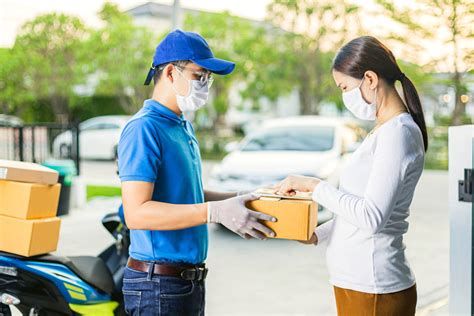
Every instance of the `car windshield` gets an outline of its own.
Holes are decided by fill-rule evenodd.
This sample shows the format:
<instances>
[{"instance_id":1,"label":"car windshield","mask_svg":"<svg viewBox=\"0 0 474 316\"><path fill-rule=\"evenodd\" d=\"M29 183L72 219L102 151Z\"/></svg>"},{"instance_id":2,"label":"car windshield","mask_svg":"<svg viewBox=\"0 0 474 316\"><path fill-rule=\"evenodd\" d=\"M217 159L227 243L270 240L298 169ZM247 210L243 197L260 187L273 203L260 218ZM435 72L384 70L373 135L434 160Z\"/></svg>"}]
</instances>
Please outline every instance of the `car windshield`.
<instances>
[{"instance_id":1,"label":"car windshield","mask_svg":"<svg viewBox=\"0 0 474 316\"><path fill-rule=\"evenodd\" d=\"M286 127L272 128L256 134L242 147L241 151L326 151L332 149L334 141L334 127L326 126L291 126Z\"/></svg>"}]
</instances>

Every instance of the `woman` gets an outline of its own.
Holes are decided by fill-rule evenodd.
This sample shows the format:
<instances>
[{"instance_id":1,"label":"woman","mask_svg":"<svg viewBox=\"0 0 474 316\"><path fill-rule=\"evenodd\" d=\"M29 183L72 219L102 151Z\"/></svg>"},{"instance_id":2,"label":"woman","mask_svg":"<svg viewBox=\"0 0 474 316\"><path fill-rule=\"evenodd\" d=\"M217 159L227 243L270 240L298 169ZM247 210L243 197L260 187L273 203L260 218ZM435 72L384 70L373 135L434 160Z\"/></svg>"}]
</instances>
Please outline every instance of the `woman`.
<instances>
[{"instance_id":1,"label":"woman","mask_svg":"<svg viewBox=\"0 0 474 316\"><path fill-rule=\"evenodd\" d=\"M376 120L376 125L353 155L341 174L339 189L320 179L301 176L290 176L275 186L277 193L292 194L296 191L313 192L313 200L335 213L332 220L318 227L309 243L319 244L328 239L327 261L331 282L334 286L338 315L415 315L417 297L415 279L406 258L403 236L408 230L409 209L417 183L422 172L424 161L424 153L428 148L427 134L423 112L419 97L413 84L400 69L391 51L374 37L365 36L349 41L338 53L333 61L332 73L336 84L342 91L342 96L345 106L357 117L364 120ZM405 101L400 97L395 88L395 81L401 81Z\"/></svg>"}]
</instances>

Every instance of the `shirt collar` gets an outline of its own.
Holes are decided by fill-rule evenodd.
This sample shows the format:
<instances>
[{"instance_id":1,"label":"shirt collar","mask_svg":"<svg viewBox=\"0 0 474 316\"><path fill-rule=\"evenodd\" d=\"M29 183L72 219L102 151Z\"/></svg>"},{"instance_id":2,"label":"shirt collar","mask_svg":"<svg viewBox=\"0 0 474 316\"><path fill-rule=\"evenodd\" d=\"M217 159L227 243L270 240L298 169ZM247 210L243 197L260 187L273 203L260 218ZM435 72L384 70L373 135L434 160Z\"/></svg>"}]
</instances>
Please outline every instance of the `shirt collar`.
<instances>
[{"instance_id":1,"label":"shirt collar","mask_svg":"<svg viewBox=\"0 0 474 316\"><path fill-rule=\"evenodd\" d=\"M151 99L147 99L144 103L144 107L148 108L153 111L161 115L162 116L167 118L178 123L183 123L181 122L185 121L183 114L179 116L174 112L170 109L159 102L155 100Z\"/></svg>"}]
</instances>

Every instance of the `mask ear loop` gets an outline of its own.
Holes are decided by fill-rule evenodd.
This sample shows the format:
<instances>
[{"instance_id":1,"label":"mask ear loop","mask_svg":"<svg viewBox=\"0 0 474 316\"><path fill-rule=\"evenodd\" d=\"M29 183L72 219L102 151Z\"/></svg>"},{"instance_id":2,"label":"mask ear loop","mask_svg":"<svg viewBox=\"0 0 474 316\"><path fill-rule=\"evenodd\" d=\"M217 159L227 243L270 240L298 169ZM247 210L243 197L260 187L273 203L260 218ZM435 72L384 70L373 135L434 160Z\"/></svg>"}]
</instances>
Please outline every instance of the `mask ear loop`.
<instances>
[{"instance_id":1,"label":"mask ear loop","mask_svg":"<svg viewBox=\"0 0 474 316\"><path fill-rule=\"evenodd\" d=\"M375 89L374 101L376 110L376 116L377 118L378 114L380 107L377 107L377 86ZM359 85L359 90L365 78L365 74L364 77L362 79L360 84Z\"/></svg>"},{"instance_id":2,"label":"mask ear loop","mask_svg":"<svg viewBox=\"0 0 474 316\"><path fill-rule=\"evenodd\" d=\"M173 65L177 71L183 78L184 79L188 82L188 93L184 96L181 97L187 97L191 94L192 86L191 81L184 77L184 75L177 67ZM173 80L172 87L172 88L175 93L176 94L181 96L177 91L175 87L174 86L174 82Z\"/></svg>"}]
</instances>

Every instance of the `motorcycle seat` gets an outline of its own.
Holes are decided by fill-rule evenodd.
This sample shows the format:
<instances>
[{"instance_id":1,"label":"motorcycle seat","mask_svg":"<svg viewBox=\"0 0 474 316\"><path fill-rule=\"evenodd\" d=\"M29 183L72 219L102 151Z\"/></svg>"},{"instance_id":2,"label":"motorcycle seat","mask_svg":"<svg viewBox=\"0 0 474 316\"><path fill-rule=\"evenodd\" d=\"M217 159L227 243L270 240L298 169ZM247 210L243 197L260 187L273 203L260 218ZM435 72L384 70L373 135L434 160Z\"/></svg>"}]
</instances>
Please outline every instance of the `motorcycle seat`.
<instances>
[{"instance_id":1,"label":"motorcycle seat","mask_svg":"<svg viewBox=\"0 0 474 316\"><path fill-rule=\"evenodd\" d=\"M84 281L108 294L112 294L114 292L115 286L112 274L103 260L99 257L87 256L70 256L66 257L60 256L56 256L49 254L35 257L33 260L37 261L59 263L66 266L80 277ZM33 258L29 258L26 260L30 260Z\"/></svg>"}]
</instances>

